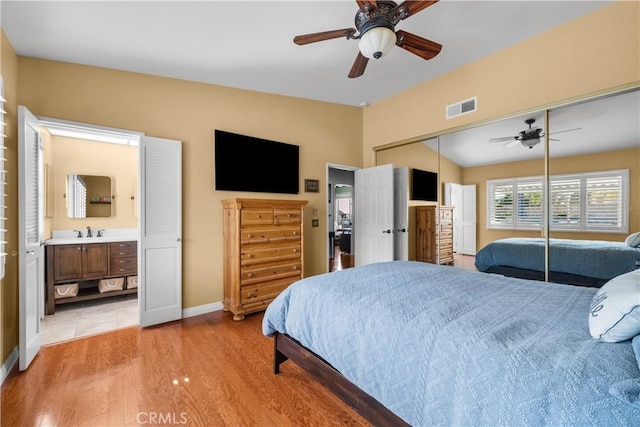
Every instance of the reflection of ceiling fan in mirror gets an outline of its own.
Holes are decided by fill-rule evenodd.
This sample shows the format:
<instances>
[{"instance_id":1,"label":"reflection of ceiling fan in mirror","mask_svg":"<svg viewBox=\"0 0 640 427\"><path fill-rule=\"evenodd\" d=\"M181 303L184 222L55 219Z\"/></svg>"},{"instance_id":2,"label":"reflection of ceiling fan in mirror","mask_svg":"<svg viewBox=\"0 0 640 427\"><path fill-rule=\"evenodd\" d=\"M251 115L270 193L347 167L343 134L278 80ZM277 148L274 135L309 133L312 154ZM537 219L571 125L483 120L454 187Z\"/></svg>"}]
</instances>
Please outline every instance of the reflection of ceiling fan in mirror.
<instances>
[{"instance_id":1,"label":"reflection of ceiling fan in mirror","mask_svg":"<svg viewBox=\"0 0 640 427\"><path fill-rule=\"evenodd\" d=\"M540 138L544 136L544 132L542 128L536 127L532 127L532 124L535 123L535 119L531 118L524 121L530 127L513 136L492 138L487 142L492 143L505 142L502 146L513 147L519 143L526 147L531 149L540 142ZM550 133L550 135L579 130L583 128L574 128ZM549 138L550 141L557 141L559 139Z\"/></svg>"}]
</instances>

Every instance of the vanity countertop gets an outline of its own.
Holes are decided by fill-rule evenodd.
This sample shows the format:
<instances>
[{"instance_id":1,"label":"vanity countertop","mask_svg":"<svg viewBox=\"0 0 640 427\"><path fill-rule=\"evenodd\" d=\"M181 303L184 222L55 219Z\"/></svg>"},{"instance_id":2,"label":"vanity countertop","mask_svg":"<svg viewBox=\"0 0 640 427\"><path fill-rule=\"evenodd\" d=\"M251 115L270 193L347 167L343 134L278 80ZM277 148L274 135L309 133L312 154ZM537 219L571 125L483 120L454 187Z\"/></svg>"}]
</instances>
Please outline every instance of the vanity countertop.
<instances>
[{"instance_id":1,"label":"vanity countertop","mask_svg":"<svg viewBox=\"0 0 640 427\"><path fill-rule=\"evenodd\" d=\"M84 237L85 229L81 230L83 234L83 237L77 237L77 231L71 230L54 230L52 233L52 238L45 241L45 245L56 245L79 244L102 243L132 241L138 241L138 230L135 228L116 228L114 229L101 229L101 237ZM97 233L97 230L93 229L93 234Z\"/></svg>"},{"instance_id":2,"label":"vanity countertop","mask_svg":"<svg viewBox=\"0 0 640 427\"><path fill-rule=\"evenodd\" d=\"M55 238L49 239L45 241L45 245L55 245L78 244L101 243L115 242L130 241L136 241L138 236L131 238L132 237L114 236L110 237L106 236L104 237L93 237L89 238L85 237L81 238Z\"/></svg>"}]
</instances>

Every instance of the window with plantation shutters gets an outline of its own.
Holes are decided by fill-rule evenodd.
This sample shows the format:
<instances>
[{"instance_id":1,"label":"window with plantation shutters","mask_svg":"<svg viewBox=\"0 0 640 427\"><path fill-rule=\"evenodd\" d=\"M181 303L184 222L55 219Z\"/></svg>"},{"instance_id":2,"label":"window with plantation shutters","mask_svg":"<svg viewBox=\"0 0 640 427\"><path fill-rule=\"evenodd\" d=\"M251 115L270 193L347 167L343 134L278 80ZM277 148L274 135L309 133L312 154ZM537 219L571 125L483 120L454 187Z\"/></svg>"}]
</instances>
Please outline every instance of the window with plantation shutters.
<instances>
[{"instance_id":1,"label":"window with plantation shutters","mask_svg":"<svg viewBox=\"0 0 640 427\"><path fill-rule=\"evenodd\" d=\"M587 229L596 229L604 231L616 231L621 230L627 233L627 213L628 209L625 202L628 198L628 189L623 197L623 189L628 186L624 184L628 179L628 169L624 174L619 171L615 171L611 173L595 174L591 176L585 177L585 223Z\"/></svg>"},{"instance_id":2,"label":"window with plantation shutters","mask_svg":"<svg viewBox=\"0 0 640 427\"><path fill-rule=\"evenodd\" d=\"M554 175L550 177L550 230L555 231L598 232L628 233L628 216L629 170L615 170L566 175ZM543 200L543 177L522 177L487 181L488 219L487 227L491 229L541 229L544 217Z\"/></svg>"},{"instance_id":3,"label":"window with plantation shutters","mask_svg":"<svg viewBox=\"0 0 640 427\"><path fill-rule=\"evenodd\" d=\"M6 253L6 204L6 178L5 161L6 163L5 152L6 149L5 144L5 125L5 113L4 105L6 101L4 94L4 83L2 76L0 76L0 176L0 246L0 279L4 278L5 273Z\"/></svg>"},{"instance_id":4,"label":"window with plantation shutters","mask_svg":"<svg viewBox=\"0 0 640 427\"><path fill-rule=\"evenodd\" d=\"M513 215L513 202L514 186L512 182L503 182L489 181L487 186L488 190L489 224L489 228L513 228L514 224Z\"/></svg>"}]
</instances>

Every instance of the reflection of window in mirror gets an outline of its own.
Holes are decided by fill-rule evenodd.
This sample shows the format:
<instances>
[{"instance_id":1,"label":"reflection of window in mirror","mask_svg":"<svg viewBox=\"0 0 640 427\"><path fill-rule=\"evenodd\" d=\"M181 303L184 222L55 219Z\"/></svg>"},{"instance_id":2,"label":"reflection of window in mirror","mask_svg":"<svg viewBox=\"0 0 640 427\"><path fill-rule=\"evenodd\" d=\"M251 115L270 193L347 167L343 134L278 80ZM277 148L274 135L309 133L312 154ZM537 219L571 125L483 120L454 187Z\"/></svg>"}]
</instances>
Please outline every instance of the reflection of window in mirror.
<instances>
[{"instance_id":1,"label":"reflection of window in mirror","mask_svg":"<svg viewBox=\"0 0 640 427\"><path fill-rule=\"evenodd\" d=\"M102 217L110 217L112 213L111 178L104 176L83 175L75 174L67 174L67 192L68 196L67 211L68 217L73 218Z\"/></svg>"}]
</instances>

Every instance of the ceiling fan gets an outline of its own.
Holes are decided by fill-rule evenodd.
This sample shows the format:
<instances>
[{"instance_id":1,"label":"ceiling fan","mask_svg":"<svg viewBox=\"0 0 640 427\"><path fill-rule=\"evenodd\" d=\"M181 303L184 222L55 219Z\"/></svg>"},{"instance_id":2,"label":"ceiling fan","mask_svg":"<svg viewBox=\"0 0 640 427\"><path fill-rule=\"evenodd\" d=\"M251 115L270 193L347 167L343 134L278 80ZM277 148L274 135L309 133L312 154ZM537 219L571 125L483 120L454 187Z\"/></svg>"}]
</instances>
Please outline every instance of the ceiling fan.
<instances>
[{"instance_id":1,"label":"ceiling fan","mask_svg":"<svg viewBox=\"0 0 640 427\"><path fill-rule=\"evenodd\" d=\"M535 119L531 118L524 121L530 127L522 131L514 136L510 136L494 138L489 139L489 143L507 142L503 146L513 147L519 143L526 147L531 149L540 142L540 138L544 136L544 132L542 128L531 126L535 123ZM549 135L579 130L583 128L580 127L551 133ZM557 139L549 138L550 141L560 141Z\"/></svg>"},{"instance_id":2,"label":"ceiling fan","mask_svg":"<svg viewBox=\"0 0 640 427\"><path fill-rule=\"evenodd\" d=\"M296 36L293 41L298 45L303 45L316 42L343 37L359 40L359 52L349 74L349 78L356 78L362 75L370 58L378 59L387 54L392 48L394 44L426 60L433 59L441 50L443 45L402 30L394 31L397 23L421 11L437 2L438 0L429 1L411 0L406 0L399 4L393 1L385 0L355 0L359 7L355 17L355 27Z\"/></svg>"}]
</instances>

